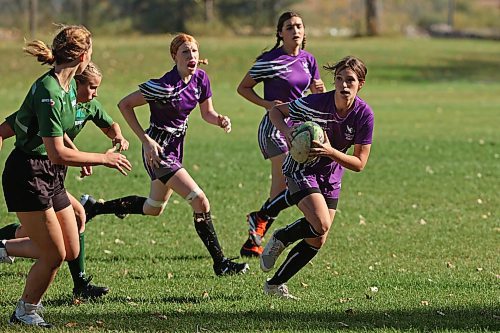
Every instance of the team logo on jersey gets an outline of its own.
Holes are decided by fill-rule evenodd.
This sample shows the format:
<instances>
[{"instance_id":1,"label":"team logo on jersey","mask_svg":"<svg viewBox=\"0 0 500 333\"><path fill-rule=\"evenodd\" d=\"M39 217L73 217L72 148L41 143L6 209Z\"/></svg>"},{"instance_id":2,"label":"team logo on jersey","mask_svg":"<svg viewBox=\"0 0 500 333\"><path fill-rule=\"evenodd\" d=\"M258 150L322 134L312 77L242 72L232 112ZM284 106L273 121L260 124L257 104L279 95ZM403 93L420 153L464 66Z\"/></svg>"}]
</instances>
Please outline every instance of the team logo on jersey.
<instances>
[{"instance_id":1,"label":"team logo on jersey","mask_svg":"<svg viewBox=\"0 0 500 333\"><path fill-rule=\"evenodd\" d=\"M311 75L310 72L309 67L307 61L302 61L302 65L305 72L309 75Z\"/></svg>"},{"instance_id":2,"label":"team logo on jersey","mask_svg":"<svg viewBox=\"0 0 500 333\"><path fill-rule=\"evenodd\" d=\"M48 103L51 107L55 105L55 101L54 100L49 98L50 99L41 99L41 103Z\"/></svg>"},{"instance_id":3,"label":"team logo on jersey","mask_svg":"<svg viewBox=\"0 0 500 333\"><path fill-rule=\"evenodd\" d=\"M80 109L78 109L76 113L75 120L75 126L77 126L81 125L85 122L86 118L86 114Z\"/></svg>"},{"instance_id":4,"label":"team logo on jersey","mask_svg":"<svg viewBox=\"0 0 500 333\"><path fill-rule=\"evenodd\" d=\"M348 125L346 125L346 132L344 133L346 141L347 140L353 140L355 132L353 127L351 127Z\"/></svg>"},{"instance_id":5,"label":"team logo on jersey","mask_svg":"<svg viewBox=\"0 0 500 333\"><path fill-rule=\"evenodd\" d=\"M201 96L201 89L198 87L194 87L194 92L196 100L199 100Z\"/></svg>"}]
</instances>

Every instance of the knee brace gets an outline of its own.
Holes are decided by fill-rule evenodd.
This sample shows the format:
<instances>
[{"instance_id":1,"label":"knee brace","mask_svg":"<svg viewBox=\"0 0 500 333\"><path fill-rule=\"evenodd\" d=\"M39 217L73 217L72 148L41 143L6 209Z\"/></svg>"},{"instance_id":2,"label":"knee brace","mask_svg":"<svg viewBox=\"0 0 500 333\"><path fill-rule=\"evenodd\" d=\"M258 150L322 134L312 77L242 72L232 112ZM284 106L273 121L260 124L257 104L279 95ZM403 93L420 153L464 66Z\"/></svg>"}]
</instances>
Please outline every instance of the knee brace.
<instances>
[{"instance_id":1,"label":"knee brace","mask_svg":"<svg viewBox=\"0 0 500 333\"><path fill-rule=\"evenodd\" d=\"M160 201L154 200L148 197L146 200L146 203L150 206L156 208L161 208L163 210L166 205L168 201Z\"/></svg>"},{"instance_id":2,"label":"knee brace","mask_svg":"<svg viewBox=\"0 0 500 333\"><path fill-rule=\"evenodd\" d=\"M194 189L184 198L189 202L187 203L190 203L196 198L202 194L204 192L198 187Z\"/></svg>"}]
</instances>

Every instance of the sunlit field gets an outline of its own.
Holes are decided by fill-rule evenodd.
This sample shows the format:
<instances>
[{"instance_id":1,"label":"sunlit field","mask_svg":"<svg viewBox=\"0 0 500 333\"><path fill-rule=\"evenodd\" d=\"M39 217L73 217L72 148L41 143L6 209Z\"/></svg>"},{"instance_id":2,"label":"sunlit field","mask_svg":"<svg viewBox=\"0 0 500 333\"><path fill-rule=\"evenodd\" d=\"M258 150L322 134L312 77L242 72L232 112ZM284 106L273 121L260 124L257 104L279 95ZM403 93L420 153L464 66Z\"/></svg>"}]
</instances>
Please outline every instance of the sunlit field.
<instances>
[{"instance_id":1,"label":"sunlit field","mask_svg":"<svg viewBox=\"0 0 500 333\"><path fill-rule=\"evenodd\" d=\"M101 300L76 305L72 303L70 274L65 264L44 298L46 320L56 325L56 330L71 331L266 332L328 332L333 330L383 332L498 332L500 328L500 76L500 43L491 41L412 39L308 39L307 47L321 64L332 63L349 54L362 58L368 66L367 82L359 95L371 105L375 113L375 131L371 157L363 173L345 172L339 209L327 243L316 258L287 284L300 301L287 301L263 295L262 286L268 274L260 271L257 259L249 259L251 271L246 275L220 278L214 275L210 258L193 226L191 207L180 197L173 195L162 217L131 216L121 221L113 215L96 217L86 228L87 273L93 275L95 284L110 286L111 292ZM198 109L191 114L185 150L185 167L208 195L217 231L227 256L236 257L247 233L245 216L267 198L270 181L270 164L262 159L257 143L257 126L264 111L238 96L235 88L261 50L272 47L274 38L199 39L201 56L207 58L216 110L231 117L234 130L229 134L202 121ZM168 50L171 36L94 39L94 59L105 75L98 97L131 142L127 155L135 169L126 177L111 169L95 167L93 176L80 181L78 168L72 168L67 178L67 189L77 197L86 192L104 200L131 194L148 196L149 179L142 165L140 143L127 126L115 104L148 78L159 77L173 66ZM40 66L33 58L22 54L22 42L0 43L0 116L6 116L18 108L33 81L49 68ZM19 331L6 323L21 293L31 261L20 259L12 265L0 265L0 331ZM111 143L91 123L75 141L81 150L103 152ZM281 214L273 226L282 227L301 215L294 206ZM1 203L0 218L2 226L17 220ZM0 155L1 170L14 142L5 142ZM149 111L146 107L137 110L143 125L147 127ZM331 90L332 76L322 69L322 78Z\"/></svg>"}]
</instances>

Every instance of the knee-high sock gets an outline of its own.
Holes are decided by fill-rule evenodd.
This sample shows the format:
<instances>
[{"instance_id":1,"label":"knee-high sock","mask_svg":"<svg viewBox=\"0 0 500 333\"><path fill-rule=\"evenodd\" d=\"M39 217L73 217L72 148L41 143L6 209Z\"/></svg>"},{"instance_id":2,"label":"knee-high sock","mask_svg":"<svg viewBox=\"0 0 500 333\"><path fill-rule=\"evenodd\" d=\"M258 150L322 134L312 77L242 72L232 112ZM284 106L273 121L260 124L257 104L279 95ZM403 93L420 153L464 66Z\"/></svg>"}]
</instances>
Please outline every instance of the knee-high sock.
<instances>
[{"instance_id":1,"label":"knee-high sock","mask_svg":"<svg viewBox=\"0 0 500 333\"><path fill-rule=\"evenodd\" d=\"M319 249L314 247L310 245L304 240L302 240L290 251L286 259L276 272L272 278L268 280L268 284L273 285L278 285L282 284L286 282L291 278L299 271L308 263L312 260L314 256L318 253Z\"/></svg>"},{"instance_id":2,"label":"knee-high sock","mask_svg":"<svg viewBox=\"0 0 500 333\"><path fill-rule=\"evenodd\" d=\"M82 286L85 282L85 248L84 233L81 233L79 237L80 252L77 258L71 261L68 261L68 265L72 278L75 287Z\"/></svg>"},{"instance_id":3,"label":"knee-high sock","mask_svg":"<svg viewBox=\"0 0 500 333\"><path fill-rule=\"evenodd\" d=\"M95 215L106 214L140 214L144 215L143 208L144 203L147 198L133 195L134 196L129 196L111 200L103 202L104 203L97 202L94 209Z\"/></svg>"},{"instance_id":4,"label":"knee-high sock","mask_svg":"<svg viewBox=\"0 0 500 333\"><path fill-rule=\"evenodd\" d=\"M308 238L313 238L322 236L320 235L305 218L300 218L291 224L287 225L284 229L280 229L276 232L275 237L282 242L287 246L293 243L298 240Z\"/></svg>"},{"instance_id":5,"label":"knee-high sock","mask_svg":"<svg viewBox=\"0 0 500 333\"><path fill-rule=\"evenodd\" d=\"M15 234L17 230L17 228L21 225L18 223L12 223L0 228L0 240L3 239L13 239L15 238Z\"/></svg>"},{"instance_id":6,"label":"knee-high sock","mask_svg":"<svg viewBox=\"0 0 500 333\"><path fill-rule=\"evenodd\" d=\"M291 195L287 189L285 189L275 197L271 200L270 198L264 203L259 212L263 218L266 216L272 219L274 219L278 216L281 211L293 205L294 204L292 200Z\"/></svg>"},{"instance_id":7,"label":"knee-high sock","mask_svg":"<svg viewBox=\"0 0 500 333\"><path fill-rule=\"evenodd\" d=\"M194 222L195 228L200 238L209 252L215 264L223 261L224 255L221 247L218 240L212 221L210 212L205 213L194 213Z\"/></svg>"}]
</instances>

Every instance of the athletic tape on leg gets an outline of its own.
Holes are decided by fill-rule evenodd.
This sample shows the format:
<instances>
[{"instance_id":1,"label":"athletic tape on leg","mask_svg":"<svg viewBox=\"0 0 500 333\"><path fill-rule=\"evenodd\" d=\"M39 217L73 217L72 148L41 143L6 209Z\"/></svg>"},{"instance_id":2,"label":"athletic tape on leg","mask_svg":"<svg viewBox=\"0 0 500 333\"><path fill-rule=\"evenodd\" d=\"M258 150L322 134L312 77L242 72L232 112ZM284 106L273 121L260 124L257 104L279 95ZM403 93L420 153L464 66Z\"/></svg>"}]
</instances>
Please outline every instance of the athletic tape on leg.
<instances>
[{"instance_id":1,"label":"athletic tape on leg","mask_svg":"<svg viewBox=\"0 0 500 333\"><path fill-rule=\"evenodd\" d=\"M167 202L168 201L157 201L152 199L148 197L146 200L146 202L149 206L157 208L164 208L166 206Z\"/></svg>"},{"instance_id":2,"label":"athletic tape on leg","mask_svg":"<svg viewBox=\"0 0 500 333\"><path fill-rule=\"evenodd\" d=\"M185 197L185 201L186 200L190 203L197 197L203 193L203 191L198 187L194 189Z\"/></svg>"}]
</instances>

